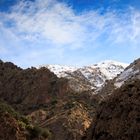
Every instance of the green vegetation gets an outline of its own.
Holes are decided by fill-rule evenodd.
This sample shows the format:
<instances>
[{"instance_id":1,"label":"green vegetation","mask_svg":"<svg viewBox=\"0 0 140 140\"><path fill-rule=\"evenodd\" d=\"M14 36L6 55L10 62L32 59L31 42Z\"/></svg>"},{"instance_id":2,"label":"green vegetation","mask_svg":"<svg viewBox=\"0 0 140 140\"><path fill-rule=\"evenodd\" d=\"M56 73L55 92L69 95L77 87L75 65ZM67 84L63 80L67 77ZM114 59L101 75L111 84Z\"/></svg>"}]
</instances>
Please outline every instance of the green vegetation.
<instances>
[{"instance_id":1,"label":"green vegetation","mask_svg":"<svg viewBox=\"0 0 140 140\"><path fill-rule=\"evenodd\" d=\"M29 132L29 136L31 139L34 138L39 138L41 137L46 138L50 138L51 136L51 135L50 131L46 128L41 128L37 126L33 126L31 123L30 125L30 121L24 116L15 111L12 107L5 103L1 101L0 102L0 112L1 114L6 113L10 114L12 117L16 119L19 126L23 129L28 131Z\"/></svg>"},{"instance_id":2,"label":"green vegetation","mask_svg":"<svg viewBox=\"0 0 140 140\"><path fill-rule=\"evenodd\" d=\"M13 117L21 122L25 123L27 126L29 123L28 119L24 116L15 111L11 106L1 101L0 102L0 113L8 113L13 116Z\"/></svg>"},{"instance_id":3,"label":"green vegetation","mask_svg":"<svg viewBox=\"0 0 140 140\"><path fill-rule=\"evenodd\" d=\"M28 126L28 128L27 128L29 131L31 136L29 137L34 138L38 137L39 139L39 137L50 138L51 137L51 133L47 128L43 128L36 126Z\"/></svg>"}]
</instances>

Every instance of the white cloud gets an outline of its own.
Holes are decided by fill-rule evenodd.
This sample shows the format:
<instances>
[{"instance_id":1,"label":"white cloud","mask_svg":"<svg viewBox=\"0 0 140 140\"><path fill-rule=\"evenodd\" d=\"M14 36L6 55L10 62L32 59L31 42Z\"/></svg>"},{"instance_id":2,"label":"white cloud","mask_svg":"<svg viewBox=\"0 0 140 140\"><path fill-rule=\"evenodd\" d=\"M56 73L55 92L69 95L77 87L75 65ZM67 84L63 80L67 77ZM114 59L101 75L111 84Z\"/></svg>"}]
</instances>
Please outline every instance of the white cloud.
<instances>
[{"instance_id":1,"label":"white cloud","mask_svg":"<svg viewBox=\"0 0 140 140\"><path fill-rule=\"evenodd\" d=\"M23 39L30 39L34 41L40 39L45 39L50 41L58 45L62 45L74 43L77 43L78 39L83 33L83 27L77 21L76 17L71 9L65 5L54 1L53 4L51 1L47 0L46 1L40 0L36 0L36 2L22 2L18 5L14 7L13 6L13 11L12 13L8 15L9 20L12 20L15 24L15 25L12 30L13 31L19 36Z\"/></svg>"},{"instance_id":2,"label":"white cloud","mask_svg":"<svg viewBox=\"0 0 140 140\"><path fill-rule=\"evenodd\" d=\"M35 2L27 1L22 1L17 5L12 8L12 12L7 14L8 13L1 15L5 18L5 22L13 22L13 27L10 28L11 32L13 33L22 39L33 41L40 39L45 39L54 43L58 45L62 45L73 44L71 45L77 44L78 46L82 45L81 43L85 41L89 41L89 37L91 40L95 40L99 37L101 37L104 33L108 33L108 37L115 39L117 43L118 42L124 41L124 35L126 39L136 40L136 38L140 36L139 26L140 23L139 12L133 10L133 12L127 11L128 12L121 15L115 12L109 12L102 15L99 12L101 11L94 11L86 12L80 15L76 15L72 9L63 3L60 3L54 0L53 1L49 0L36 0ZM128 22L126 19L124 18L128 18Z\"/></svg>"},{"instance_id":3,"label":"white cloud","mask_svg":"<svg viewBox=\"0 0 140 140\"><path fill-rule=\"evenodd\" d=\"M93 47L100 46L104 45L104 42L107 42L113 46L115 44L128 43L132 43L139 44L140 34L140 12L135 10L131 8L127 10L123 13L115 11L109 11L103 14L100 14L100 11L90 11L84 12L80 14L76 14L73 9L64 3L61 3L55 0L37 0L33 1L21 1L11 9L11 12L7 13L0 13L0 33L3 35L0 35L0 45L5 47L9 46L17 48L10 51L19 51L18 47L24 47L28 48L27 44L31 50L27 54L27 51L20 52L22 57L23 58L28 56L26 55L30 55L30 58L34 59L46 54L51 58L55 53L56 57L63 57L63 55L66 51L80 49L87 49ZM43 48L39 51L38 47Z\"/></svg>"}]
</instances>

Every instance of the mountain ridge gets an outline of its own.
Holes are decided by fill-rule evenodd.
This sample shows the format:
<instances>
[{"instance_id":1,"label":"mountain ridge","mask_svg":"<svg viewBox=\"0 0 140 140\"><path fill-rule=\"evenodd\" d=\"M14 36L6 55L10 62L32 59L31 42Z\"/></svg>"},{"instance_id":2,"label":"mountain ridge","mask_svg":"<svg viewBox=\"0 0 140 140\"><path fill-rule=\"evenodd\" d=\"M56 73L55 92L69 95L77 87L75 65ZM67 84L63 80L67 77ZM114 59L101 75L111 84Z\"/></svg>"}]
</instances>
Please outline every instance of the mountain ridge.
<instances>
[{"instance_id":1,"label":"mountain ridge","mask_svg":"<svg viewBox=\"0 0 140 140\"><path fill-rule=\"evenodd\" d=\"M75 71L72 73L67 73L69 77L67 78L58 78L55 74L45 67L39 68L40 69L34 68L22 69L10 62L4 62L0 61L0 100L13 107L17 111L28 118L34 126L37 126L41 128L43 132L39 133L36 140L41 140L42 134L44 135L44 131L48 138L48 140L67 140L65 139L74 140L82 140L86 138L86 140L122 139L126 137L131 140L139 138L138 132L139 128L139 103L140 87L139 89L140 81L140 59L138 59L125 68L119 65L119 67L111 63L107 68L105 63L101 63L107 71L114 72L114 73L118 70L124 71L117 75L118 76L111 80L106 80L103 86L100 91L96 91L97 94L91 94L95 92L95 88L90 90L91 83L84 76L81 72L85 72L88 75L89 70L93 70L93 77L96 81L99 75L101 76L100 68L96 65L92 66L95 68L87 68L87 72L83 70ZM5 116L0 116L1 121L5 120L1 128L5 127L7 123L12 123L11 127L7 130L2 128L2 132L7 131L5 132L11 131L13 127L20 129L19 125L24 124L23 122L11 116L12 111L10 115L10 122L9 121L9 117L5 118ZM25 125L28 129L24 131L19 131L24 137L24 133L28 132L28 134L25 138L25 140L29 140L27 137L32 137L36 132L36 128L31 126ZM120 77L124 82L120 87L116 88L114 84ZM78 88L79 92L75 92L72 88ZM131 131L134 127L135 132ZM4 138L8 135L2 135ZM79 88L84 89L80 91ZM119 120L121 123L117 124ZM128 128L129 125L133 127ZM131 123L128 123L130 119ZM8 133L11 136L13 134ZM21 140L19 137L17 140ZM18 125L13 125L16 123ZM106 90L102 89L106 88ZM135 137L133 137L135 133ZM31 140L35 140L31 138ZM2 109L3 111L3 104Z\"/></svg>"},{"instance_id":2,"label":"mountain ridge","mask_svg":"<svg viewBox=\"0 0 140 140\"><path fill-rule=\"evenodd\" d=\"M124 70L128 65L128 64L111 60L107 60L94 64L88 66L84 66L80 68L65 66L67 65L49 65L43 66L47 68L52 72L59 78L64 77L62 78L66 78L70 80L69 84L71 87L73 89L79 92L79 91L88 90L92 90L96 92L96 90L99 90L104 84L106 80L109 80L114 78ZM71 84L74 83L74 85Z\"/></svg>"}]
</instances>

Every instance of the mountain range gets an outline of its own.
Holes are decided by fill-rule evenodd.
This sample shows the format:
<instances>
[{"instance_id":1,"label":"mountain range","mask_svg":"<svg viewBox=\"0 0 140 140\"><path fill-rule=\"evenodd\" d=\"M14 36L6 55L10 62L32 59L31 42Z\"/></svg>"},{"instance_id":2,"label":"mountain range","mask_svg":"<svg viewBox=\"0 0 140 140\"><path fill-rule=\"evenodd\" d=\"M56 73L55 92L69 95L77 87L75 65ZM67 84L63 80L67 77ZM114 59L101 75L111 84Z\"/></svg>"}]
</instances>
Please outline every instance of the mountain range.
<instances>
[{"instance_id":1,"label":"mountain range","mask_svg":"<svg viewBox=\"0 0 140 140\"><path fill-rule=\"evenodd\" d=\"M140 138L140 85L140 58L131 63L130 65L114 61L106 61L91 65L92 66L85 66L81 68L75 68L66 66L54 65L47 65L36 68L23 69L10 62L6 62L0 61L0 131L0 139L5 140L123 140L139 140Z\"/></svg>"},{"instance_id":2,"label":"mountain range","mask_svg":"<svg viewBox=\"0 0 140 140\"><path fill-rule=\"evenodd\" d=\"M45 67L49 69L52 72L57 75L58 78L63 77L69 79L70 87L74 90L78 92L81 91L92 90L94 94L95 93L103 86L106 80L110 80L114 78L124 70L128 65L128 64L115 61L109 60L107 60L102 62L88 66L84 66L80 68L72 67L57 65L46 65Z\"/></svg>"}]
</instances>

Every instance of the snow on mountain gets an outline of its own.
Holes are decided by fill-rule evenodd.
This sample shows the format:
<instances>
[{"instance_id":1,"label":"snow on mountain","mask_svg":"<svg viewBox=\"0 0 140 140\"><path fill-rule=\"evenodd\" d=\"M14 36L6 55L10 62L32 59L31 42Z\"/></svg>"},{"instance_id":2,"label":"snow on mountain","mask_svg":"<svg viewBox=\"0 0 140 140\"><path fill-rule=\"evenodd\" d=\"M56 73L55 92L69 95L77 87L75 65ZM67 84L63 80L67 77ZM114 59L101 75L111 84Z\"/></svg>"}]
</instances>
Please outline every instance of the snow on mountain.
<instances>
[{"instance_id":1,"label":"snow on mountain","mask_svg":"<svg viewBox=\"0 0 140 140\"><path fill-rule=\"evenodd\" d=\"M122 72L115 80L114 84L116 88L118 88L122 86L125 82L126 81L130 79L134 79L135 78L140 79L140 60L137 60L133 63Z\"/></svg>"},{"instance_id":2,"label":"snow on mountain","mask_svg":"<svg viewBox=\"0 0 140 140\"><path fill-rule=\"evenodd\" d=\"M58 75L56 76L60 78L61 77L66 77L67 75L67 73L75 72L74 71L78 68L69 66L61 65L47 65L44 67L46 67L52 72L56 75Z\"/></svg>"},{"instance_id":3,"label":"snow on mountain","mask_svg":"<svg viewBox=\"0 0 140 140\"><path fill-rule=\"evenodd\" d=\"M75 88L75 90L80 90L87 89L85 90L91 89L96 90L100 88L104 84L106 80L108 80L112 79L122 72L128 65L128 64L118 62L109 60L108 60L89 66L85 66L81 68L71 67L67 66L55 65L46 65L46 66L49 70L53 72L60 78L60 77L64 77L69 79L71 80L70 84L71 83L72 88Z\"/></svg>"},{"instance_id":4,"label":"snow on mountain","mask_svg":"<svg viewBox=\"0 0 140 140\"><path fill-rule=\"evenodd\" d=\"M115 61L107 60L106 61L98 63L98 64L92 66L95 68L96 68L100 69L101 73L103 73L107 79L112 79L122 72L128 65L128 64Z\"/></svg>"},{"instance_id":5,"label":"snow on mountain","mask_svg":"<svg viewBox=\"0 0 140 140\"><path fill-rule=\"evenodd\" d=\"M121 87L125 81L126 81L132 77L134 75L140 72L139 70L134 70L132 66L131 68L128 69L121 74L116 80L114 85L117 87Z\"/></svg>"},{"instance_id":6,"label":"snow on mountain","mask_svg":"<svg viewBox=\"0 0 140 140\"><path fill-rule=\"evenodd\" d=\"M122 72L128 65L128 64L118 62L109 60L105 61L104 61L97 64L91 65L93 66L88 66L78 69L83 75L91 84L95 86L95 88L99 88L104 84L106 80L108 80L112 79Z\"/></svg>"}]
</instances>

